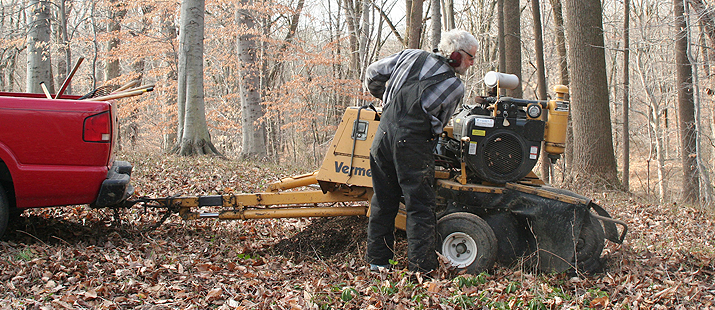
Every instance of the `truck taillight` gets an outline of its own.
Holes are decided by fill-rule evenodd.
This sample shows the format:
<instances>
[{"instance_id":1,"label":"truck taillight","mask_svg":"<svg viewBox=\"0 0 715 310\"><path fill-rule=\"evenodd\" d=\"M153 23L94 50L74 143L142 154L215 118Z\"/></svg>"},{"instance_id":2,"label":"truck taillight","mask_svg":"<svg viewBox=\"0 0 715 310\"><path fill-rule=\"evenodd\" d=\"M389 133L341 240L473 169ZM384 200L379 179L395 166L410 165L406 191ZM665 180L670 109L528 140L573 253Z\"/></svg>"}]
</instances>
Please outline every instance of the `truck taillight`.
<instances>
[{"instance_id":1,"label":"truck taillight","mask_svg":"<svg viewBox=\"0 0 715 310\"><path fill-rule=\"evenodd\" d=\"M87 142L111 142L111 127L110 112L104 112L86 118L84 122L83 133L83 140Z\"/></svg>"}]
</instances>

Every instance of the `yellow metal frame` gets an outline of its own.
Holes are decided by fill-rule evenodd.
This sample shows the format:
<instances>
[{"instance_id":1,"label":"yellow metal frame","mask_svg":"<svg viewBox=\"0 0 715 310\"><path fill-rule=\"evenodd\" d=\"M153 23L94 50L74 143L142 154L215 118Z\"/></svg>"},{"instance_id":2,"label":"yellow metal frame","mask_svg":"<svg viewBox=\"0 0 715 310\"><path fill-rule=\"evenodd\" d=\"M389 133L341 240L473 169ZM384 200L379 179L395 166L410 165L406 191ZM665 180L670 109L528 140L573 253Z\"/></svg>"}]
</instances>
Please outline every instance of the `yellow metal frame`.
<instances>
[{"instance_id":1,"label":"yellow metal frame","mask_svg":"<svg viewBox=\"0 0 715 310\"><path fill-rule=\"evenodd\" d=\"M278 192L235 194L203 196L170 197L151 200L162 205L179 209L179 213L185 220L209 217L223 219L247 219L270 218L342 216L366 215L368 207L364 205L332 207L322 207L317 204L368 201L372 195L372 188L357 187L359 188L346 188L331 192L325 192L318 190L287 192ZM202 213L190 211L193 207L221 207L225 209L217 213ZM286 207L263 208L255 208L261 206L284 206Z\"/></svg>"}]
</instances>

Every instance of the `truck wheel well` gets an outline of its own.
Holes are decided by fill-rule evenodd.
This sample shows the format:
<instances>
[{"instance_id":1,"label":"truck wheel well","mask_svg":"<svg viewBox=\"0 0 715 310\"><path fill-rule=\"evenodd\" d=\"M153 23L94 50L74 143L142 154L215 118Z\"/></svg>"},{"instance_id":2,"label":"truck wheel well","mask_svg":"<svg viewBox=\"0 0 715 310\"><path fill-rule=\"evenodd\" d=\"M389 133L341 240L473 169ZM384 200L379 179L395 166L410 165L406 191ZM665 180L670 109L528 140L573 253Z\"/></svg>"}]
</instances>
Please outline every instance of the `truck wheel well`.
<instances>
[{"instance_id":1,"label":"truck wheel well","mask_svg":"<svg viewBox=\"0 0 715 310\"><path fill-rule=\"evenodd\" d=\"M16 208L16 201L13 181L12 176L7 166L4 161L0 160L0 184L4 188L6 197L8 200L11 211Z\"/></svg>"}]
</instances>

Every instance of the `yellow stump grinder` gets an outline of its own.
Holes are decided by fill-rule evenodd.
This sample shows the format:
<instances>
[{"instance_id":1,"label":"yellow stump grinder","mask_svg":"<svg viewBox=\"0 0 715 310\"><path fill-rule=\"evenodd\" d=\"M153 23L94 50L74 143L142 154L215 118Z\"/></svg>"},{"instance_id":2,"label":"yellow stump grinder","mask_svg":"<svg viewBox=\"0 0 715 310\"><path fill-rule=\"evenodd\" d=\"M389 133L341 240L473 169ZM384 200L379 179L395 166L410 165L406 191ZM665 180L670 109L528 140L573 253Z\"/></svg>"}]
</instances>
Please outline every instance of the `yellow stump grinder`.
<instances>
[{"instance_id":1,"label":"yellow stump grinder","mask_svg":"<svg viewBox=\"0 0 715 310\"><path fill-rule=\"evenodd\" d=\"M463 106L453 118L453 125L446 127L436 150L436 171L434 189L437 195L438 251L448 259L454 267L475 274L492 267L496 263L507 266L522 262L540 271L557 272L572 270L591 272L598 270L605 239L621 244L628 229L624 222L611 218L608 212L588 198L563 189L551 187L536 176L532 171L543 149L553 163L563 154L569 105L565 98L569 88L559 85L554 87L555 99L547 101L528 100L500 96L502 89L513 84L515 76L489 71L484 80L491 89L490 97L482 97L481 103ZM185 220L202 218L241 219L304 217L368 216L372 188L369 151L380 120L380 110L370 106L347 108L320 168L312 173L283 179L269 186L269 192L220 195L136 199L127 203L131 205L138 203L168 209L167 215L176 212ZM402 209L396 219L396 226L404 231L406 214ZM199 212L198 207L220 207L218 212ZM306 186L308 190L291 190Z\"/></svg>"}]
</instances>

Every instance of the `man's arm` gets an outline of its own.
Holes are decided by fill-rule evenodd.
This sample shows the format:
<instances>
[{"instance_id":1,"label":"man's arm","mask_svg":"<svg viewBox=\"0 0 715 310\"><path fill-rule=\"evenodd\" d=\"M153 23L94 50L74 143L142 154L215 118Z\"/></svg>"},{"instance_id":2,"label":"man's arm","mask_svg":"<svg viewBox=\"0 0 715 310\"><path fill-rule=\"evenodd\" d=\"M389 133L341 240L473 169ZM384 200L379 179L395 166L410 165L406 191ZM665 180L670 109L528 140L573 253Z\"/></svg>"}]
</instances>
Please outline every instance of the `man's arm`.
<instances>
[{"instance_id":1,"label":"man's arm","mask_svg":"<svg viewBox=\"0 0 715 310\"><path fill-rule=\"evenodd\" d=\"M383 99L387 81L389 80L396 66L402 52L387 57L373 63L367 68L364 82L365 86L373 96L379 99Z\"/></svg>"}]
</instances>

